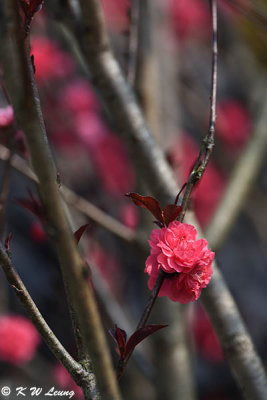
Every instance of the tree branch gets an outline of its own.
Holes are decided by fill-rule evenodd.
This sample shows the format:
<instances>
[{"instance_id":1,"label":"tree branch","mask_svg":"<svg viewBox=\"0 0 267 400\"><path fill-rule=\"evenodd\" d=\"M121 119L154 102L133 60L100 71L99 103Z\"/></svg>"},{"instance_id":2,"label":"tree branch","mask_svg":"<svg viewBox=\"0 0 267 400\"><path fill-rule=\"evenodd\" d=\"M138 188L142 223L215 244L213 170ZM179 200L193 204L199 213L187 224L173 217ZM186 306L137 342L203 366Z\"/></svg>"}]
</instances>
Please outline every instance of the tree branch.
<instances>
[{"instance_id":1,"label":"tree branch","mask_svg":"<svg viewBox=\"0 0 267 400\"><path fill-rule=\"evenodd\" d=\"M29 53L29 49L24 42L24 36L20 26L19 4L17 0L5 0L3 9L4 15L2 27L3 33L2 59L4 64L6 85L12 99L15 111L19 124L25 132L31 155L31 161L39 182L40 197L46 213L49 232L58 254L69 303L75 314L74 316L80 328L84 346L90 355L94 372L96 376L98 390L104 399L119 399L120 397L104 333L93 294L88 284L88 273L86 265L80 256L65 214L58 188L56 177L56 172L48 144L37 90L33 74L33 70Z\"/></svg>"},{"instance_id":2,"label":"tree branch","mask_svg":"<svg viewBox=\"0 0 267 400\"><path fill-rule=\"evenodd\" d=\"M113 234L129 243L136 244L143 249L145 248L144 243L145 239L139 232L138 234L133 230L124 225L113 217L109 215L105 212L86 199L80 196L72 190L62 184L60 186L60 190L66 203L74 208L82 214ZM15 153L10 162L12 167L25 176L34 182L38 184L38 179L35 174L24 159ZM10 155L10 150L6 147L0 144L0 160L7 161Z\"/></svg>"},{"instance_id":3,"label":"tree branch","mask_svg":"<svg viewBox=\"0 0 267 400\"><path fill-rule=\"evenodd\" d=\"M11 260L0 242L0 263L9 283L14 290L15 294L23 305L29 317L32 321L51 351L59 361L63 364L75 381L77 383L81 386L83 386L89 382L91 386L91 393L95 393L94 398L96 399L94 376L90 376L88 372L84 370L80 364L73 359L54 334L42 316L39 310L27 290L13 266Z\"/></svg>"}]
</instances>

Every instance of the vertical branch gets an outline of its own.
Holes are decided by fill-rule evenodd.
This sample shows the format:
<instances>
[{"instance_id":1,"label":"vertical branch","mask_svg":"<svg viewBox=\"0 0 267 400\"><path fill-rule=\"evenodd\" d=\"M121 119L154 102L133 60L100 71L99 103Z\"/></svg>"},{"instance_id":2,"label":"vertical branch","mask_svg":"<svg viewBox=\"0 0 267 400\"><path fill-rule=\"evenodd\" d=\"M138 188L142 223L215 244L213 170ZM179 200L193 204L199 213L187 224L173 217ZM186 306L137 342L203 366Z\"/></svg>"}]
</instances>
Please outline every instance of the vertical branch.
<instances>
[{"instance_id":1,"label":"vertical branch","mask_svg":"<svg viewBox=\"0 0 267 400\"><path fill-rule=\"evenodd\" d=\"M139 16L140 12L140 0L131 0L130 9L130 24L128 52L129 52L128 63L127 75L127 79L132 88L135 86L136 78L137 61L138 47Z\"/></svg>"},{"instance_id":2,"label":"vertical branch","mask_svg":"<svg viewBox=\"0 0 267 400\"><path fill-rule=\"evenodd\" d=\"M30 150L33 168L38 178L40 197L47 217L48 231L57 251L70 306L74 311L78 324L81 328L81 334L91 359L93 370L96 376L97 387L101 396L106 399L119 399L120 397L105 337L93 293L88 284L88 268L80 256L65 214L60 194L58 189L56 172L47 140L45 128L28 48L25 47L24 36L20 24L19 5L17 0L6 0L4 4L3 33L2 59L4 64L6 85L11 96L19 124L24 130Z\"/></svg>"},{"instance_id":3,"label":"vertical branch","mask_svg":"<svg viewBox=\"0 0 267 400\"><path fill-rule=\"evenodd\" d=\"M210 107L209 124L208 133L203 140L202 144L197 161L193 167L186 186L184 195L182 203L182 209L180 217L182 221L183 220L187 209L189 204L190 197L193 189L195 185L201 178L208 164L214 145L215 122L216 120L216 109L217 87L217 64L218 58L217 29L217 0L211 0L212 33L212 61L211 84Z\"/></svg>"}]
</instances>

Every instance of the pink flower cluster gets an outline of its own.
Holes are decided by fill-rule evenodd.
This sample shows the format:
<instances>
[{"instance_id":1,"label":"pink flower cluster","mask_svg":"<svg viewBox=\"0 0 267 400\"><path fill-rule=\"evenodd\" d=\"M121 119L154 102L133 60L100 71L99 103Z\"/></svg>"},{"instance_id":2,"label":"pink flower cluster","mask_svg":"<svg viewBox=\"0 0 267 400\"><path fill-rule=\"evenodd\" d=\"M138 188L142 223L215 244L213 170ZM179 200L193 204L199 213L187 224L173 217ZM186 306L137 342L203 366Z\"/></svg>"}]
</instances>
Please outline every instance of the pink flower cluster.
<instances>
[{"instance_id":1,"label":"pink flower cluster","mask_svg":"<svg viewBox=\"0 0 267 400\"><path fill-rule=\"evenodd\" d=\"M39 334L33 324L27 319L21 316L9 316L0 316L0 359L11 363L17 365L19 365L29 361L33 358L38 346L40 342L40 338Z\"/></svg>"},{"instance_id":2,"label":"pink flower cluster","mask_svg":"<svg viewBox=\"0 0 267 400\"><path fill-rule=\"evenodd\" d=\"M196 229L191 225L174 221L169 224L167 228L157 229L152 231L149 243L151 247L151 252L149 257L147 258L145 272L149 274L148 287L152 290L157 279L160 269L170 275L165 278L158 296L168 296L172 301L184 303L197 300L200 297L201 289L206 287L210 280L212 272L212 263L215 253L208 249L208 242L204 239L196 240L197 234Z\"/></svg>"}]
</instances>

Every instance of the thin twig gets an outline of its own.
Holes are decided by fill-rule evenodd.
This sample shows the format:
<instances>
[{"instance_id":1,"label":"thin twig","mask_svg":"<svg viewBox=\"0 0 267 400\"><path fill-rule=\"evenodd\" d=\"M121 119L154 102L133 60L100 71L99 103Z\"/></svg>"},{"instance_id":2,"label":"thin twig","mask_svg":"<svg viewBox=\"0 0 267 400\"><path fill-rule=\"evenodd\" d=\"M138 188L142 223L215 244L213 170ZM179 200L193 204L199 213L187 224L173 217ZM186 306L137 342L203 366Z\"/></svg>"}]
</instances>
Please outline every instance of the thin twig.
<instances>
[{"instance_id":1,"label":"thin twig","mask_svg":"<svg viewBox=\"0 0 267 400\"><path fill-rule=\"evenodd\" d=\"M11 151L10 150L9 156L6 160L5 164L4 165L2 179L2 184L0 194L0 236L3 240L3 235L5 232L5 216L8 198L9 193L10 179L11 171L12 155L13 155Z\"/></svg>"},{"instance_id":2,"label":"thin twig","mask_svg":"<svg viewBox=\"0 0 267 400\"><path fill-rule=\"evenodd\" d=\"M74 208L82 214L113 234L129 243L136 243L139 247L144 248L144 239L140 233L138 233L124 225L114 218L106 213L86 199L80 196L72 190L62 184L60 186L60 190L66 203ZM15 153L11 160L11 166L31 180L38 184L38 179L35 174L24 159ZM7 161L10 155L10 150L5 146L0 144L0 160Z\"/></svg>"},{"instance_id":3,"label":"thin twig","mask_svg":"<svg viewBox=\"0 0 267 400\"><path fill-rule=\"evenodd\" d=\"M140 0L131 0L130 5L130 21L128 49L129 54L128 55L128 62L127 79L132 88L136 87L135 86L136 79L137 59L138 50L139 22Z\"/></svg>"},{"instance_id":4,"label":"thin twig","mask_svg":"<svg viewBox=\"0 0 267 400\"><path fill-rule=\"evenodd\" d=\"M214 145L215 119L216 121L216 108L217 86L217 55L218 51L217 38L217 0L212 0L211 3L212 27L213 36L212 47L212 61L211 88L210 107L209 128L207 136L203 140L199 155L197 160L190 174L186 187L185 192L182 203L182 210L178 220L183 220L187 209L189 204L191 194L193 189L197 182L201 179L209 161Z\"/></svg>"},{"instance_id":5,"label":"thin twig","mask_svg":"<svg viewBox=\"0 0 267 400\"><path fill-rule=\"evenodd\" d=\"M29 317L32 321L51 351L55 356L65 367L76 382L81 386L83 380L88 379L89 375L82 367L79 363L75 361L72 357L62 345L50 328L42 316L39 310L29 294L20 277L13 266L11 260L0 242L0 263L3 270L9 283L14 290L15 294L23 305ZM96 389L92 388L92 394Z\"/></svg>"},{"instance_id":6,"label":"thin twig","mask_svg":"<svg viewBox=\"0 0 267 400\"><path fill-rule=\"evenodd\" d=\"M97 383L97 388L103 398L119 399L120 396L103 329L93 293L88 284L87 274L88 268L80 256L64 211L61 197L58 191L57 176L48 143L32 66L28 48L26 48L20 24L19 5L17 0L5 0L4 5L3 32L2 38L3 42L2 51L2 59L4 66L6 85L11 96L18 121L25 133L30 150L32 164L39 181L40 197L45 210L48 224L48 229L59 258L67 295L70 306L75 312L75 317L80 327L84 345L90 356ZM89 399L89 392L85 395Z\"/></svg>"}]
</instances>

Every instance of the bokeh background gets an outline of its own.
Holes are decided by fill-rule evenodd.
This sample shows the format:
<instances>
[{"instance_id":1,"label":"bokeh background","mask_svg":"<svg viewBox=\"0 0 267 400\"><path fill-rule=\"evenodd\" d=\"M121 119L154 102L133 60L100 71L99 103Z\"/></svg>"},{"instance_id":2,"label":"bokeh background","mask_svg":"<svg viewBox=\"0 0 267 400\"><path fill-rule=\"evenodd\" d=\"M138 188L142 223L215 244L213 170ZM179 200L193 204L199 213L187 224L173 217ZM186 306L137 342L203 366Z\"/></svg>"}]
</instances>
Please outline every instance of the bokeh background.
<instances>
[{"instance_id":1,"label":"bokeh background","mask_svg":"<svg viewBox=\"0 0 267 400\"><path fill-rule=\"evenodd\" d=\"M64 185L126 227L126 236L138 234L145 244L154 222L123 195L131 190L146 194L142 178L136 172L131 161L130 151L115 130L110 117L73 47L62 29L58 13L60 2L47 1L32 23L31 48L36 70L35 74L49 140L59 173L59 185ZM136 56L137 69L133 81L134 53L129 45L131 13L131 5L129 0L102 0L106 20L115 53L125 73L129 76L156 140L161 144L180 184L184 183L197 156L201 141L208 128L211 66L211 29L209 3L204 0L145 0L141 3L138 29L140 42ZM216 146L208 168L194 192L191 206L204 230L210 230L219 208L228 219L228 209L221 203L237 168L259 135L259 125L267 127L267 116L263 112L266 101L267 5L265 0L220 0L218 26L219 60L216 137ZM69 351L75 356L75 348L62 280L54 251L48 240L36 207L38 199L35 183L20 171L10 167L10 162L6 160L6 148L10 148L21 163L30 161L23 133L17 124L2 81L0 95L0 156L1 160L0 231L3 242L12 231L10 246L12 259L26 286L52 329ZM267 140L261 139L261 145L253 151L256 168L246 194L240 196L236 188L247 176L246 168L234 186L232 195L240 197L238 211L232 217L227 231L216 245L216 255L227 282L235 298L261 357L266 362L267 317L266 312L267 258L267 210L267 167L265 145ZM133 331L148 295L143 269L149 249L130 239L125 240L97 223L97 214L87 209L87 204L80 207L74 204L69 210L74 232L83 224L89 224L79 246L90 265L106 332L116 324L129 333ZM0 270L0 386L56 388L75 391L75 398L82 399L82 394L63 367L56 361L25 314ZM211 324L201 304L187 305L185 319L197 400L239 400L241 396L234 382ZM121 381L124 398L150 400L163 398L157 390L158 379L167 380L167 376L158 376L155 352L165 352L156 346L152 336L140 348ZM116 364L115 345L109 337L110 347ZM156 320L152 315L152 321L159 324L167 321ZM243 164L250 168L249 159ZM169 336L167 327L162 334ZM165 400L173 398L166 393Z\"/></svg>"}]
</instances>

